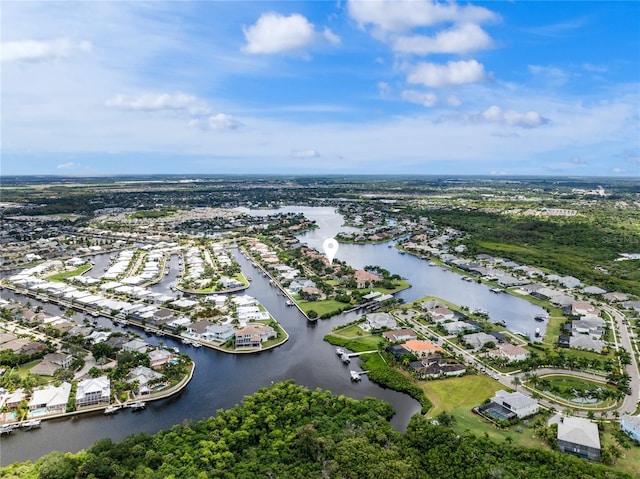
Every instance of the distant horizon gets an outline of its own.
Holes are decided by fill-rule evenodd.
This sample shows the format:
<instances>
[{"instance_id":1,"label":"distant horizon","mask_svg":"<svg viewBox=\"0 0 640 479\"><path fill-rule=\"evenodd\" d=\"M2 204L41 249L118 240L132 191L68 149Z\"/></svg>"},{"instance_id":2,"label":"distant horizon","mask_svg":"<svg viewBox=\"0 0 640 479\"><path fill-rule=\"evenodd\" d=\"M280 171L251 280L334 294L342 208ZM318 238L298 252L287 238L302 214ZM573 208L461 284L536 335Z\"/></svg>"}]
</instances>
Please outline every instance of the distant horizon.
<instances>
[{"instance_id":1,"label":"distant horizon","mask_svg":"<svg viewBox=\"0 0 640 479\"><path fill-rule=\"evenodd\" d=\"M368 178L435 178L468 179L480 178L485 179L593 179L620 180L633 180L637 179L636 175L623 176L619 175L563 175L559 174L535 175L519 174L521 175L471 174L442 173L436 174L418 173L298 173L259 173L124 173L85 175L77 174L0 174L0 178L41 178L64 179L117 178L137 178L141 177L154 178L179 178L183 177L194 178L214 178L227 177L240 178L251 177L270 178L293 177L322 178L336 178L345 177Z\"/></svg>"},{"instance_id":2,"label":"distant horizon","mask_svg":"<svg viewBox=\"0 0 640 479\"><path fill-rule=\"evenodd\" d=\"M35 1L2 3L0 91L2 102L0 154L2 175L30 175L225 174L407 174L517 176L595 175L605 177L640 177L640 2L573 1L523 2L410 0L261 1L133 1L101 2Z\"/></svg>"}]
</instances>

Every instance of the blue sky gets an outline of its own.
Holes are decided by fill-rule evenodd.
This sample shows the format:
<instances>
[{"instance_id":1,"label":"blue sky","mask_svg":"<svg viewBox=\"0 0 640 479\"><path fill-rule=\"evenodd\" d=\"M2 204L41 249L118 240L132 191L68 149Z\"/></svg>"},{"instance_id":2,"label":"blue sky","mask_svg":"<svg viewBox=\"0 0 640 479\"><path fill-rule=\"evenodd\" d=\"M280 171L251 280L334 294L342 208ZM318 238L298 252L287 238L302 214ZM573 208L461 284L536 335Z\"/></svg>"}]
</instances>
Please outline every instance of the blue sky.
<instances>
[{"instance_id":1,"label":"blue sky","mask_svg":"<svg viewBox=\"0 0 640 479\"><path fill-rule=\"evenodd\" d=\"M109 175L122 174L350 173L640 176L640 2L438 2L418 1L196 2L3 2L1 21L1 174Z\"/></svg>"}]
</instances>

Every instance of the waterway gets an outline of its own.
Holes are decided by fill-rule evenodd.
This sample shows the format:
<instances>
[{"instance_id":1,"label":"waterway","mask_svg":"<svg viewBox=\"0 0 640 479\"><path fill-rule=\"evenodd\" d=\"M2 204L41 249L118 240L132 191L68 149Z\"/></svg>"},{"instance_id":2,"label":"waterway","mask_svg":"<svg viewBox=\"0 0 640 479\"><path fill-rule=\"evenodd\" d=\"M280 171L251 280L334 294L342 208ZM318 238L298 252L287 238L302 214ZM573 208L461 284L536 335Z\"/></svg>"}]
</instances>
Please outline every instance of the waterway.
<instances>
[{"instance_id":1,"label":"waterway","mask_svg":"<svg viewBox=\"0 0 640 479\"><path fill-rule=\"evenodd\" d=\"M170 338L141 335L152 344L164 343L189 354L196 363L195 375L185 390L175 397L149 403L143 413L121 412L115 416L85 415L70 419L47 421L39 430L20 432L0 438L0 466L18 461L33 460L53 450L77 452L105 436L117 441L130 434L142 432L153 433L184 421L201 419L214 415L218 409L231 407L260 388L281 380L293 379L297 383L313 389L318 387L354 398L375 397L389 402L397 411L391 422L400 431L405 430L410 418L421 409L418 402L403 394L381 388L364 377L360 383L351 382L348 369L357 369L358 361L354 360L349 367L342 365L333 347L323 341L323 336L336 326L357 319L357 313L345 314L311 324L294 308L285 306L285 301L251 263L236 251L235 255L246 275L254 277L246 293L257 298L285 328L290 335L289 341L275 349L252 355L231 355L203 348L188 348ZM372 245L346 245L342 244L336 257L357 268L370 264L377 264L408 279L413 287L399 294L408 302L426 295L440 296L457 304L486 309L493 321L504 320L512 330L532 332L541 325L532 319L543 311L521 299L505 294L494 294L485 286L460 280L457 274L435 267L429 267L427 261L408 255L402 255L394 248L388 248L386 244ZM323 240L347 229L342 226L343 218L331 208L317 207L287 207L276 212L301 212L318 223L319 228L300 235L301 241L320 250ZM170 271L153 290L169 293L179 271L178 258L174 256L169 261ZM109 260L109 255L99 255L94 259L95 267L88 275L99 276ZM61 310L53 304L43 304L44 308L52 314L60 314ZM121 330L105 318L100 318L98 324ZM275 211L259 210L249 213L267 216ZM3 290L2 298L16 297L13 293Z\"/></svg>"}]
</instances>

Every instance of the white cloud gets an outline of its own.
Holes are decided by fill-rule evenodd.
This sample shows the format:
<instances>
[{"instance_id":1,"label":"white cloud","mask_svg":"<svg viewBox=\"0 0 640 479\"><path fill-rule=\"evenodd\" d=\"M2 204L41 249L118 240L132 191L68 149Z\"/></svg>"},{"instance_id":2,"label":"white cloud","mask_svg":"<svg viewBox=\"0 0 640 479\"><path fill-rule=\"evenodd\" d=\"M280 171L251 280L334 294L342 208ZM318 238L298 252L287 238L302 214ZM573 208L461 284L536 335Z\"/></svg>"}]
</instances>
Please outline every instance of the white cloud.
<instances>
[{"instance_id":1,"label":"white cloud","mask_svg":"<svg viewBox=\"0 0 640 479\"><path fill-rule=\"evenodd\" d=\"M520 113L513 110L504 110L497 106L493 105L481 114L482 118L491 123L504 124L510 126L515 126L525 128L532 128L543 125L548 121L537 112L533 111L529 111L525 113Z\"/></svg>"},{"instance_id":2,"label":"white cloud","mask_svg":"<svg viewBox=\"0 0 640 479\"><path fill-rule=\"evenodd\" d=\"M551 83L558 85L566 83L568 79L568 74L563 70L559 68L550 66L533 65L529 65L528 68L530 72L537 77Z\"/></svg>"},{"instance_id":3,"label":"white cloud","mask_svg":"<svg viewBox=\"0 0 640 479\"><path fill-rule=\"evenodd\" d=\"M428 87L442 87L452 85L458 85L483 81L486 77L484 66L475 60L467 61L450 61L445 65L423 62L416 65L408 75L407 82L414 84L422 84Z\"/></svg>"},{"instance_id":4,"label":"white cloud","mask_svg":"<svg viewBox=\"0 0 640 479\"><path fill-rule=\"evenodd\" d=\"M68 163L64 163L56 165L56 168L59 169L71 169L75 166L77 166L72 162L66 162Z\"/></svg>"},{"instance_id":5,"label":"white cloud","mask_svg":"<svg viewBox=\"0 0 640 479\"><path fill-rule=\"evenodd\" d=\"M303 15L293 14L286 16L273 12L269 12L261 15L255 24L248 27L243 28L244 35L247 42L243 49L246 53L255 54L270 54L300 50L310 45L317 40L322 38L333 45L338 45L342 40L329 29L325 28L322 34L316 32L313 24L308 21Z\"/></svg>"},{"instance_id":6,"label":"white cloud","mask_svg":"<svg viewBox=\"0 0 640 479\"><path fill-rule=\"evenodd\" d=\"M66 38L61 38L47 41L28 40L3 42L0 50L1 60L6 61L31 62L35 63L59 59L71 56L74 52L87 52L91 50L91 44L86 41L75 42Z\"/></svg>"},{"instance_id":7,"label":"white cloud","mask_svg":"<svg viewBox=\"0 0 640 479\"><path fill-rule=\"evenodd\" d=\"M379 95L383 98L387 97L390 95L391 91L391 87L387 82L381 81L377 83L377 84Z\"/></svg>"},{"instance_id":8,"label":"white cloud","mask_svg":"<svg viewBox=\"0 0 640 479\"><path fill-rule=\"evenodd\" d=\"M453 2L442 3L429 0L415 0L411 1L399 0L365 1L350 0L348 6L349 15L362 27L371 25L381 33L407 31L416 27L427 27L447 22L458 23L480 23L488 21L494 21L499 18L496 14L485 8L471 5L460 6Z\"/></svg>"},{"instance_id":9,"label":"white cloud","mask_svg":"<svg viewBox=\"0 0 640 479\"><path fill-rule=\"evenodd\" d=\"M232 116L224 113L219 113L206 118L199 118L191 120L188 124L191 127L197 127L204 130L234 130L244 126L244 124Z\"/></svg>"},{"instance_id":10,"label":"white cloud","mask_svg":"<svg viewBox=\"0 0 640 479\"><path fill-rule=\"evenodd\" d=\"M193 115L210 113L210 109L205 101L194 96L178 92L179 93L145 93L137 95L127 95L119 94L106 100L105 105L111 107L124 110L141 111L185 111Z\"/></svg>"},{"instance_id":11,"label":"white cloud","mask_svg":"<svg viewBox=\"0 0 640 479\"><path fill-rule=\"evenodd\" d=\"M329 28L325 27L323 33L324 38L331 44L335 46L339 45L341 44L341 40L339 36L333 33Z\"/></svg>"},{"instance_id":12,"label":"white cloud","mask_svg":"<svg viewBox=\"0 0 640 479\"><path fill-rule=\"evenodd\" d=\"M316 158L320 156L318 152L316 150L312 149L307 149L303 150L295 150L291 152L291 156L294 158L299 159L305 159Z\"/></svg>"},{"instance_id":13,"label":"white cloud","mask_svg":"<svg viewBox=\"0 0 640 479\"><path fill-rule=\"evenodd\" d=\"M422 35L404 36L399 37L393 41L393 49L398 52L425 55L436 53L445 53L462 54L474 51L490 48L493 46L493 42L489 35L481 28L474 24L457 25L450 29L438 33L432 37Z\"/></svg>"},{"instance_id":14,"label":"white cloud","mask_svg":"<svg viewBox=\"0 0 640 479\"><path fill-rule=\"evenodd\" d=\"M461 106L462 102L458 96L454 95L449 95L447 98L447 102L450 106L455 107Z\"/></svg>"},{"instance_id":15,"label":"white cloud","mask_svg":"<svg viewBox=\"0 0 640 479\"><path fill-rule=\"evenodd\" d=\"M437 102L438 98L434 93L428 92L421 92L414 90L404 90L402 93L402 98L407 101L412 103L416 103L422 105L426 107L433 107Z\"/></svg>"},{"instance_id":16,"label":"white cloud","mask_svg":"<svg viewBox=\"0 0 640 479\"><path fill-rule=\"evenodd\" d=\"M240 121L233 117L233 116L221 113L209 117L208 122L209 126L214 129L236 129L244 125Z\"/></svg>"}]
</instances>

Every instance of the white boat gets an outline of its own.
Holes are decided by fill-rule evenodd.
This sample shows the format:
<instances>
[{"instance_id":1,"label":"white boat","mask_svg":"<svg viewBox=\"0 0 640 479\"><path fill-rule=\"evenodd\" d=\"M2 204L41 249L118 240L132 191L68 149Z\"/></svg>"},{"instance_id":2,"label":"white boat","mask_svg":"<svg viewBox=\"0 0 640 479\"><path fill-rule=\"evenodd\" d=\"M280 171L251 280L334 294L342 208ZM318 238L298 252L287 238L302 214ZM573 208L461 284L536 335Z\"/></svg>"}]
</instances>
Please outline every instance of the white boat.
<instances>
[{"instance_id":1,"label":"white boat","mask_svg":"<svg viewBox=\"0 0 640 479\"><path fill-rule=\"evenodd\" d=\"M0 425L0 435L9 434L19 427L17 424L6 424L4 425Z\"/></svg>"},{"instance_id":2,"label":"white boat","mask_svg":"<svg viewBox=\"0 0 640 479\"><path fill-rule=\"evenodd\" d=\"M350 363L350 358L347 353L342 352L344 353L341 355L341 359L344 364L346 364Z\"/></svg>"},{"instance_id":3,"label":"white boat","mask_svg":"<svg viewBox=\"0 0 640 479\"><path fill-rule=\"evenodd\" d=\"M38 428L41 426L41 420L35 419L33 420L23 421L20 425L20 427L29 430L33 429Z\"/></svg>"},{"instance_id":4,"label":"white boat","mask_svg":"<svg viewBox=\"0 0 640 479\"><path fill-rule=\"evenodd\" d=\"M143 401L138 401L131 403L126 407L128 407L134 411L142 410L142 409L146 408L146 403Z\"/></svg>"},{"instance_id":5,"label":"white boat","mask_svg":"<svg viewBox=\"0 0 640 479\"><path fill-rule=\"evenodd\" d=\"M104 409L104 415L110 415L114 414L118 412L120 408L120 406L116 405L111 405Z\"/></svg>"},{"instance_id":6,"label":"white boat","mask_svg":"<svg viewBox=\"0 0 640 479\"><path fill-rule=\"evenodd\" d=\"M351 380L354 381L359 381L361 380L360 373L356 371L352 370L350 372Z\"/></svg>"},{"instance_id":7,"label":"white boat","mask_svg":"<svg viewBox=\"0 0 640 479\"><path fill-rule=\"evenodd\" d=\"M202 344L196 341L192 341L191 345L196 348L198 348L202 347Z\"/></svg>"},{"instance_id":8,"label":"white boat","mask_svg":"<svg viewBox=\"0 0 640 479\"><path fill-rule=\"evenodd\" d=\"M336 355L339 356L343 356L341 355L345 354L344 350L340 348L336 348Z\"/></svg>"}]
</instances>

